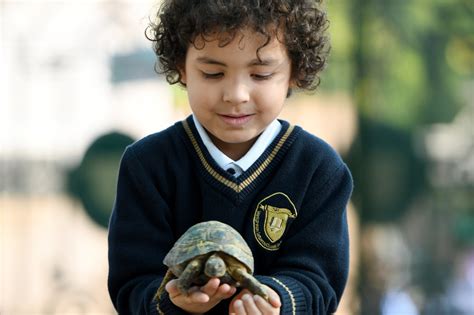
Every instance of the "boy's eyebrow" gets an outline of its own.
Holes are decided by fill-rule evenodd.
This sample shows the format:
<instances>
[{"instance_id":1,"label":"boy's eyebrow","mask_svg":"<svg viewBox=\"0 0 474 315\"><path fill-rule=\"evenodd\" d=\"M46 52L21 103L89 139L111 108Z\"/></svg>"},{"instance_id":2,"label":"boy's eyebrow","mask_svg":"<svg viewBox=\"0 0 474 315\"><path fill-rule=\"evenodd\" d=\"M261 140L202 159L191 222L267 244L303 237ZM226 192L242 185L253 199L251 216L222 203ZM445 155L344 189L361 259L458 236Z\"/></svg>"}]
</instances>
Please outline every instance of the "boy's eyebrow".
<instances>
[{"instance_id":1,"label":"boy's eyebrow","mask_svg":"<svg viewBox=\"0 0 474 315\"><path fill-rule=\"evenodd\" d=\"M226 66L226 64L222 62L218 61L208 57L200 57L196 59L198 62L206 64L218 65L222 66Z\"/></svg>"},{"instance_id":2,"label":"boy's eyebrow","mask_svg":"<svg viewBox=\"0 0 474 315\"><path fill-rule=\"evenodd\" d=\"M247 66L265 66L274 65L278 63L279 62L275 59L270 58L268 59L264 59L258 60L260 59L255 59L249 62ZM227 66L226 64L220 61L208 57L202 56L204 57L198 57L196 60L201 63L214 65Z\"/></svg>"},{"instance_id":3,"label":"boy's eyebrow","mask_svg":"<svg viewBox=\"0 0 474 315\"><path fill-rule=\"evenodd\" d=\"M269 66L274 65L278 63L278 60L270 58L268 59L255 59L251 61L248 65L251 66Z\"/></svg>"}]
</instances>

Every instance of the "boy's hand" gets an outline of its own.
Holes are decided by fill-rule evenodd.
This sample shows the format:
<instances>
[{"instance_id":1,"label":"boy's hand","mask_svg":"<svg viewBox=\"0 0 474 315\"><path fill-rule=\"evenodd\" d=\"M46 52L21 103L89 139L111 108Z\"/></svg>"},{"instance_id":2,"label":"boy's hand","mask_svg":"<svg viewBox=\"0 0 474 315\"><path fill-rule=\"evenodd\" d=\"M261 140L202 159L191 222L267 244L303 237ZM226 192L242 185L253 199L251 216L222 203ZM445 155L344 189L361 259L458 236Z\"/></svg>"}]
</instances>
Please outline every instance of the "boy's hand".
<instances>
[{"instance_id":1,"label":"boy's hand","mask_svg":"<svg viewBox=\"0 0 474 315\"><path fill-rule=\"evenodd\" d=\"M190 289L187 295L181 293L177 288L177 280L172 280L166 284L165 288L173 304L190 313L196 314L204 313L210 310L222 300L229 298L236 292L236 288L227 284L220 285L220 280L217 278L211 278L205 286L199 287L195 286Z\"/></svg>"},{"instance_id":2,"label":"boy's hand","mask_svg":"<svg viewBox=\"0 0 474 315\"><path fill-rule=\"evenodd\" d=\"M267 286L265 286L269 297L269 301L268 302L260 296L254 295L248 290L242 290L231 302L229 308L229 314L234 315L267 315L280 314L281 301L279 296L274 290Z\"/></svg>"}]
</instances>

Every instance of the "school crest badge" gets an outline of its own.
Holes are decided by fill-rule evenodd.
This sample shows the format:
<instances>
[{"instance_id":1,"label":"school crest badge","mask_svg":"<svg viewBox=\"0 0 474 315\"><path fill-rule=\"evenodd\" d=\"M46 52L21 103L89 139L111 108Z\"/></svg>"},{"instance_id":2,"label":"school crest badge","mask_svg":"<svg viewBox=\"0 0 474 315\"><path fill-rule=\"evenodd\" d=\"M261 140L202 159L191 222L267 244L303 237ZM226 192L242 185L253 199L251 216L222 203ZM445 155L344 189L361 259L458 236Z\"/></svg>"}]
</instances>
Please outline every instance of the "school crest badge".
<instances>
[{"instance_id":1,"label":"school crest badge","mask_svg":"<svg viewBox=\"0 0 474 315\"><path fill-rule=\"evenodd\" d=\"M265 198L258 203L255 211L253 221L255 238L262 247L268 250L278 250L281 244L283 235L284 235L290 222L296 218L297 212L293 203L286 194L279 192L271 195Z\"/></svg>"}]
</instances>

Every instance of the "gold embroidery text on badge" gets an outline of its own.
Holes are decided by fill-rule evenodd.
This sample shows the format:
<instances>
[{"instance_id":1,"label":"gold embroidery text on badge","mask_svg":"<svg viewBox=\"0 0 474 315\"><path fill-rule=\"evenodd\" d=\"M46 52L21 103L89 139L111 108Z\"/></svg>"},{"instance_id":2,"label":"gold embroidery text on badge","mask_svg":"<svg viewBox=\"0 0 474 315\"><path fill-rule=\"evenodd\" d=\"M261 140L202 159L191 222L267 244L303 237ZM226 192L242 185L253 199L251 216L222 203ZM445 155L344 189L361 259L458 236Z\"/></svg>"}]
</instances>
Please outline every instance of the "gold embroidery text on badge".
<instances>
[{"instance_id":1,"label":"gold embroidery text on badge","mask_svg":"<svg viewBox=\"0 0 474 315\"><path fill-rule=\"evenodd\" d=\"M257 206L254 214L253 225L254 235L259 244L264 248L268 250L278 250L281 244L283 235L287 229L289 221L296 218L297 214L296 207L287 195L281 192L277 192L261 200Z\"/></svg>"}]
</instances>

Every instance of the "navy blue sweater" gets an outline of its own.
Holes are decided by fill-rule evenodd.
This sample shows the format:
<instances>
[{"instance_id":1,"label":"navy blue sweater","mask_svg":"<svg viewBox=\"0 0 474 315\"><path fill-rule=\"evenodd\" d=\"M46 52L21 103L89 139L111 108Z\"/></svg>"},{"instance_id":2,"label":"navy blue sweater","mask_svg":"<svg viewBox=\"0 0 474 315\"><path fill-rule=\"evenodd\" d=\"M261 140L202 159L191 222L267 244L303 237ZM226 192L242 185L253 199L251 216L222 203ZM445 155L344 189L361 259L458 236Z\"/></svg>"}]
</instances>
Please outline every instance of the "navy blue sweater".
<instances>
[{"instance_id":1,"label":"navy blue sweater","mask_svg":"<svg viewBox=\"0 0 474 315\"><path fill-rule=\"evenodd\" d=\"M282 302L281 314L327 314L335 311L347 281L349 244L346 208L352 189L352 180L349 170L335 151L320 139L285 121L281 121L282 129L277 137L256 162L239 177L235 178L217 165L204 146L191 117L167 129L144 138L128 147L123 155L119 172L117 193L109 228L109 292L114 305L120 314L158 314L158 308L165 314L187 314L171 302L166 291L156 300L154 296L167 269L161 261L176 241L190 226L202 221L216 220L229 224L241 233L253 251L255 262L255 275L263 283L271 287L280 295ZM229 299L218 305L207 314L227 314Z\"/></svg>"}]
</instances>

